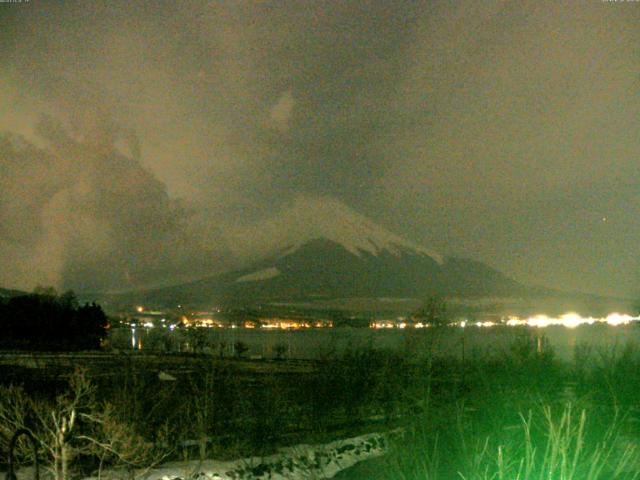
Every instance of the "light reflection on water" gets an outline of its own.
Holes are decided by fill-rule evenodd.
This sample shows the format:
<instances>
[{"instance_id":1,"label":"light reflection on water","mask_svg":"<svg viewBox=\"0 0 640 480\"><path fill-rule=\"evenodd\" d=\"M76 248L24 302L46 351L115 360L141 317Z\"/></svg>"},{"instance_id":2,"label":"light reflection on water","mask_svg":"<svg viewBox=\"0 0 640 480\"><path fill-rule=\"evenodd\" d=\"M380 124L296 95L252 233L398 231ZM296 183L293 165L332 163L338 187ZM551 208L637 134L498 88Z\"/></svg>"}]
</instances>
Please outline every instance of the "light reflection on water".
<instances>
[{"instance_id":1,"label":"light reflection on water","mask_svg":"<svg viewBox=\"0 0 640 480\"><path fill-rule=\"evenodd\" d=\"M236 353L235 346L240 342L248 348L244 356L270 358L277 357L307 359L338 355L350 350L365 348L400 350L413 355L424 353L433 345L441 353L460 357L465 353L466 358L507 350L515 340L527 337L539 348L544 338L558 357L567 360L572 360L576 346L587 346L595 349L620 347L629 342L640 343L640 323L630 322L618 324L603 322L582 323L571 328L552 322L543 326L496 326L492 328L478 328L468 326L464 328L447 328L436 332L432 329L390 329L378 330L366 328L340 328L309 330L211 329L177 330L173 332L145 328L131 329L130 348L147 351L188 352L194 351L230 357Z\"/></svg>"}]
</instances>

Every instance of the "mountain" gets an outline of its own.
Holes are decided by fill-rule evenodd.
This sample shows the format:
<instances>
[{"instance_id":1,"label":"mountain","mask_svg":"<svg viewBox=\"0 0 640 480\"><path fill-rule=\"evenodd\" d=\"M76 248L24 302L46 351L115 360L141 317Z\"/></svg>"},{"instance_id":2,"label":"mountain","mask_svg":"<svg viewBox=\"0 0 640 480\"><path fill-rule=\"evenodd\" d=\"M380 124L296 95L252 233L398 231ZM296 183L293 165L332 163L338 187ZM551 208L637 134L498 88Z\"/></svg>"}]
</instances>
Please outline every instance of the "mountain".
<instances>
[{"instance_id":1,"label":"mountain","mask_svg":"<svg viewBox=\"0 0 640 480\"><path fill-rule=\"evenodd\" d=\"M25 295L27 293L22 291L2 288L0 288L0 300L7 299L8 299L15 296Z\"/></svg>"},{"instance_id":2,"label":"mountain","mask_svg":"<svg viewBox=\"0 0 640 480\"><path fill-rule=\"evenodd\" d=\"M324 238L317 238L300 245L270 262L236 277L229 289L232 296L275 298L279 297L288 298L401 297L424 298L431 294L464 296L511 295L519 293L525 288L499 272L481 263L462 259L433 257L421 251L396 243L380 247L374 251L352 250L343 244Z\"/></svg>"},{"instance_id":3,"label":"mountain","mask_svg":"<svg viewBox=\"0 0 640 480\"><path fill-rule=\"evenodd\" d=\"M265 258L286 254L313 240L323 238L339 244L356 256L366 253L376 254L384 250L397 254L402 250L411 250L431 257L440 264L443 260L440 255L390 232L366 217L356 212L337 200L327 197L305 197L301 196L283 208L273 217L255 224L231 228L227 235L228 247L240 258Z\"/></svg>"},{"instance_id":4,"label":"mountain","mask_svg":"<svg viewBox=\"0 0 640 480\"><path fill-rule=\"evenodd\" d=\"M424 298L429 295L488 296L519 295L526 290L524 286L492 268L479 262L464 259L443 257L419 245L408 241L378 225L335 200L315 200L301 199L268 221L244 231L235 232L238 245L243 237L255 243L254 250L263 249L262 258L241 269L179 285L137 293L139 300L151 303L178 304L237 303L259 301L281 301L362 297L373 298Z\"/></svg>"}]
</instances>

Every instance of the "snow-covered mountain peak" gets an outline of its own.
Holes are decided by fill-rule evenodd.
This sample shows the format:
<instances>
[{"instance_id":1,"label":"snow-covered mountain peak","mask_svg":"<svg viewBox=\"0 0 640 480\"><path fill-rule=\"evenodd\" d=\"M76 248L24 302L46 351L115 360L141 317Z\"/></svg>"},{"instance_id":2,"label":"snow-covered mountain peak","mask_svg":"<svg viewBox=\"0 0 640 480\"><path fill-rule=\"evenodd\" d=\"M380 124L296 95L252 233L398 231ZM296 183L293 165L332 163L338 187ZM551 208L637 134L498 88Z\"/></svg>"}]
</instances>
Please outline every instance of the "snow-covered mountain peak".
<instances>
[{"instance_id":1,"label":"snow-covered mountain peak","mask_svg":"<svg viewBox=\"0 0 640 480\"><path fill-rule=\"evenodd\" d=\"M261 251L265 253L282 252L288 253L295 250L302 245L312 240L323 238L339 244L352 253L359 256L365 251L375 256L385 250L394 255L398 255L407 250L433 258L437 263L442 263L442 257L387 230L333 198L325 197L299 197L273 217L251 228L251 236L248 231L236 233L237 239L250 237L254 247L253 251Z\"/></svg>"}]
</instances>

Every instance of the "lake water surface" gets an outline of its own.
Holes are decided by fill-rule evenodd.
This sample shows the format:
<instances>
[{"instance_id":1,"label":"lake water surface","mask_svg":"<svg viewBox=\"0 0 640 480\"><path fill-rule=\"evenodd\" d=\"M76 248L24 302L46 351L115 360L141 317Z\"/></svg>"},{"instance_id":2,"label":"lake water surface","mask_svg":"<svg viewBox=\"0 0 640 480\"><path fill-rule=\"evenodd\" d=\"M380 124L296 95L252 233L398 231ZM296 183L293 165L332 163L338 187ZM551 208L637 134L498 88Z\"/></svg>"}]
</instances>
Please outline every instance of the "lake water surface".
<instances>
[{"instance_id":1,"label":"lake water surface","mask_svg":"<svg viewBox=\"0 0 640 480\"><path fill-rule=\"evenodd\" d=\"M273 358L279 355L286 358L299 359L315 359L343 353L350 350L365 348L400 350L410 355L420 356L432 348L442 354L468 358L509 349L513 343L527 340L534 349L541 349L550 346L558 357L564 360L572 360L576 346L587 346L597 350L620 349L629 343L640 343L640 323L614 326L605 324L583 325L573 328L561 326L549 326L544 328L496 326L492 327L447 327L439 331L431 328L419 329L397 329L339 328L288 330L244 329L198 329L201 331L180 331L170 332L157 329L134 329L128 343L131 348L147 350L163 349L169 351L199 351L216 354L231 355L235 354L235 347L239 342L246 347L245 356Z\"/></svg>"}]
</instances>

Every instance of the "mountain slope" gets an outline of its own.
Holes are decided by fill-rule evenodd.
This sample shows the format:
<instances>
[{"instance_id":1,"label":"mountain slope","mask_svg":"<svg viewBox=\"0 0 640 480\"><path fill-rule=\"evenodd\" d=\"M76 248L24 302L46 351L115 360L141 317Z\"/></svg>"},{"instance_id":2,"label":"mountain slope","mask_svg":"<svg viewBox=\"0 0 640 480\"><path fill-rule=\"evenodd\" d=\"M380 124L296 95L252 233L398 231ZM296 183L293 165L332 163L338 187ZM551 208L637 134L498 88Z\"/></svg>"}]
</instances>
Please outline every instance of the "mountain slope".
<instances>
[{"instance_id":1,"label":"mountain slope","mask_svg":"<svg viewBox=\"0 0 640 480\"><path fill-rule=\"evenodd\" d=\"M308 299L399 297L424 298L431 294L465 296L518 295L526 291L524 286L480 262L453 258L445 258L392 233L334 200L320 202L300 201L272 219L252 229L250 238L256 238L264 251L271 252L246 268L180 285L144 292L144 301L169 304L182 303L240 303L258 301L284 301Z\"/></svg>"},{"instance_id":2,"label":"mountain slope","mask_svg":"<svg viewBox=\"0 0 640 480\"><path fill-rule=\"evenodd\" d=\"M403 251L410 250L429 256L439 263L443 261L440 255L405 239L389 231L334 199L327 197L306 197L300 196L271 218L252 225L232 228L228 235L229 248L235 248L237 257L247 257L247 251L253 259L280 256L293 252L308 242L318 239L325 239L339 244L352 254L360 256L366 253L375 255L385 250L397 256Z\"/></svg>"},{"instance_id":3,"label":"mountain slope","mask_svg":"<svg viewBox=\"0 0 640 480\"><path fill-rule=\"evenodd\" d=\"M341 245L330 240L321 238L308 242L291 252L266 262L261 262L254 267L172 287L145 292L143 297L146 302L171 304L186 303L200 304L209 303L241 303L257 301L281 301L362 297L424 298L429 295L488 296L521 295L526 291L525 287L495 270L478 262L453 258L444 258L442 265L430 257L410 250L393 252L383 251L376 255L366 252L356 255Z\"/></svg>"},{"instance_id":4,"label":"mountain slope","mask_svg":"<svg viewBox=\"0 0 640 480\"><path fill-rule=\"evenodd\" d=\"M3 299L8 299L15 296L25 295L27 293L22 291L9 289L1 288L0 289L0 300Z\"/></svg>"},{"instance_id":5,"label":"mountain slope","mask_svg":"<svg viewBox=\"0 0 640 480\"><path fill-rule=\"evenodd\" d=\"M440 264L429 256L411 249L382 250L375 254L361 251L356 255L340 244L324 238L319 238L305 243L293 251L278 258L270 265L250 272L242 272L226 290L232 297L269 298L404 297L423 298L430 294L451 295L511 295L523 293L524 287L497 271L479 262L453 258L444 258Z\"/></svg>"}]
</instances>

